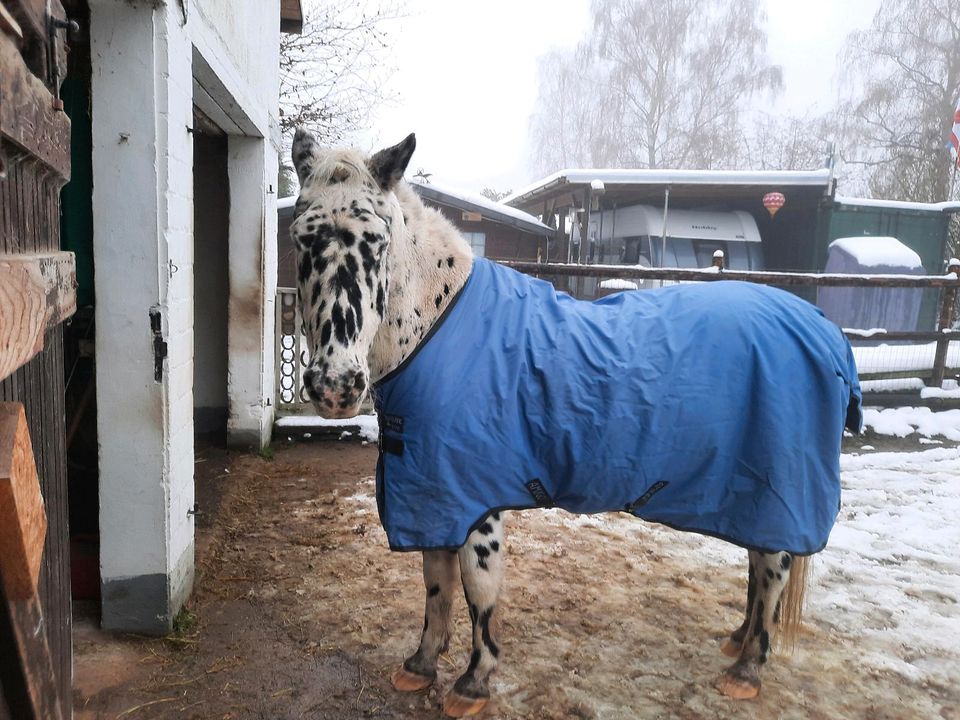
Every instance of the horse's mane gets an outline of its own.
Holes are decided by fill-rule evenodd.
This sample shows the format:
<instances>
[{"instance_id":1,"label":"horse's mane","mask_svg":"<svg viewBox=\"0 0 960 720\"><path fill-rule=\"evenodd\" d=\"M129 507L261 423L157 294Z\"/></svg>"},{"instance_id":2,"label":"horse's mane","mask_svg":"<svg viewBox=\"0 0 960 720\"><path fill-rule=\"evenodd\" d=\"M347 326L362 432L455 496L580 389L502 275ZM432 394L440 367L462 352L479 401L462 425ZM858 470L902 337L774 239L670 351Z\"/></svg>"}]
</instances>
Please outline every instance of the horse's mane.
<instances>
[{"instance_id":1,"label":"horse's mane","mask_svg":"<svg viewBox=\"0 0 960 720\"><path fill-rule=\"evenodd\" d=\"M374 178L367 165L363 154L356 150L347 149L331 150L316 154L313 166L308 177L308 182L313 182L324 184L336 175L338 181L345 181L353 179L363 182L374 182Z\"/></svg>"}]
</instances>

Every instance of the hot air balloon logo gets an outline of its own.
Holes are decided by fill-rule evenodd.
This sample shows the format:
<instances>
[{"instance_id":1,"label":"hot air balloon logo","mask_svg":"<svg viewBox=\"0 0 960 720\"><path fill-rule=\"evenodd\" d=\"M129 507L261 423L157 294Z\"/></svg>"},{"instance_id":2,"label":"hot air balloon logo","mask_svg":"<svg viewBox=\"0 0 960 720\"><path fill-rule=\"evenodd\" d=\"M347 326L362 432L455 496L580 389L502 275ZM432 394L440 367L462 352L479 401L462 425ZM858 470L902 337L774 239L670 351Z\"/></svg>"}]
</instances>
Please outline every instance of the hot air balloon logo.
<instances>
[{"instance_id":1,"label":"hot air balloon logo","mask_svg":"<svg viewBox=\"0 0 960 720\"><path fill-rule=\"evenodd\" d=\"M784 205L786 200L784 195L779 192L769 192L763 196L762 201L763 205L768 211L771 217L774 217L780 208Z\"/></svg>"}]
</instances>

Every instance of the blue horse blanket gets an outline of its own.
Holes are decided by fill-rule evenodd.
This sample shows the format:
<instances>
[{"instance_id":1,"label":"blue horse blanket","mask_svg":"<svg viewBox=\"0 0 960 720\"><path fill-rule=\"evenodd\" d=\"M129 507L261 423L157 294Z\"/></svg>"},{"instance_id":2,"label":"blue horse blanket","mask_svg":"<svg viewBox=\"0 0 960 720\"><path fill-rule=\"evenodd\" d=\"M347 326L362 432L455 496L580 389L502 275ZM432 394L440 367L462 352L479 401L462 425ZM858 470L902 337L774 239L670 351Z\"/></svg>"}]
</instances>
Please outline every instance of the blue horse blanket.
<instances>
[{"instance_id":1,"label":"blue horse blanket","mask_svg":"<svg viewBox=\"0 0 960 720\"><path fill-rule=\"evenodd\" d=\"M809 303L789 293L754 284L728 281L681 285L653 291L621 292L594 302L577 301L546 283L477 257L468 282L412 356L375 385L381 449L377 475L378 510L392 550L455 549L495 510L556 506L575 513L622 511L676 528L718 537L750 549L810 554L823 549L840 506L839 454L843 428L860 431L860 388L850 346L838 328Z\"/></svg>"}]
</instances>

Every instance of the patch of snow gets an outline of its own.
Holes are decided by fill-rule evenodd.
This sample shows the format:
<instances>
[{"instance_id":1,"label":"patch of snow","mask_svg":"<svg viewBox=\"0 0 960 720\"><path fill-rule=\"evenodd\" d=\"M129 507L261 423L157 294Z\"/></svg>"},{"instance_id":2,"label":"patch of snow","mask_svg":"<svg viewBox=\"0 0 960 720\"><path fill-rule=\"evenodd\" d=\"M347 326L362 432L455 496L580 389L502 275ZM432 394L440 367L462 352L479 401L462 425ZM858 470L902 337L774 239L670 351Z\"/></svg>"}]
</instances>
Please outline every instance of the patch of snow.
<instances>
[{"instance_id":1,"label":"patch of snow","mask_svg":"<svg viewBox=\"0 0 960 720\"><path fill-rule=\"evenodd\" d=\"M884 328L859 329L855 328L843 328L843 332L846 334L862 338L868 338L885 334L889 331Z\"/></svg>"},{"instance_id":2,"label":"patch of snow","mask_svg":"<svg viewBox=\"0 0 960 720\"><path fill-rule=\"evenodd\" d=\"M880 409L868 407L863 410L864 426L871 428L877 434L904 437L916 434L926 437L941 436L952 441L960 441L960 410L935 411L925 407L907 407Z\"/></svg>"},{"instance_id":3,"label":"patch of snow","mask_svg":"<svg viewBox=\"0 0 960 720\"><path fill-rule=\"evenodd\" d=\"M958 656L956 638L960 636L960 557L955 550L960 544L960 493L956 493L956 478L960 472L960 454L954 449L938 448L919 452L883 453L841 457L843 491L842 508L826 549L814 559L807 616L857 640L859 661L880 669L888 669L911 679L932 679L950 684L957 680Z\"/></svg>"},{"instance_id":4,"label":"patch of snow","mask_svg":"<svg viewBox=\"0 0 960 720\"><path fill-rule=\"evenodd\" d=\"M639 286L635 282L623 279L611 278L602 281L599 286L603 289L632 290L637 290Z\"/></svg>"},{"instance_id":5,"label":"patch of snow","mask_svg":"<svg viewBox=\"0 0 960 720\"><path fill-rule=\"evenodd\" d=\"M960 389L956 388L952 389L928 387L924 387L920 394L921 398L951 398L960 399Z\"/></svg>"},{"instance_id":6,"label":"patch of snow","mask_svg":"<svg viewBox=\"0 0 960 720\"><path fill-rule=\"evenodd\" d=\"M829 249L837 248L842 250L855 259L861 267L877 267L881 266L918 269L922 269L922 262L918 254L896 238L887 236L855 236L839 238L830 243Z\"/></svg>"},{"instance_id":7,"label":"patch of snow","mask_svg":"<svg viewBox=\"0 0 960 720\"><path fill-rule=\"evenodd\" d=\"M915 391L921 390L926 387L925 384L921 378L896 378L892 379L866 380L860 382L861 390L865 393Z\"/></svg>"},{"instance_id":8,"label":"patch of snow","mask_svg":"<svg viewBox=\"0 0 960 720\"><path fill-rule=\"evenodd\" d=\"M298 196L289 196L287 197L278 199L276 205L278 210L290 208L294 207Z\"/></svg>"},{"instance_id":9,"label":"patch of snow","mask_svg":"<svg viewBox=\"0 0 960 720\"><path fill-rule=\"evenodd\" d=\"M943 212L960 211L960 202L951 201L935 203L924 203L862 198L855 198L843 196L835 196L835 202L845 205L854 205L864 207L874 207L896 209L929 211L934 212Z\"/></svg>"},{"instance_id":10,"label":"patch of snow","mask_svg":"<svg viewBox=\"0 0 960 720\"><path fill-rule=\"evenodd\" d=\"M276 426L280 428L309 428L313 429L326 428L343 428L346 433L348 428L359 427L360 435L363 439L372 442L377 440L379 432L378 422L376 414L359 415L352 418L340 419L326 419L315 415L293 416L285 416L277 419ZM305 432L304 437L309 437Z\"/></svg>"}]
</instances>

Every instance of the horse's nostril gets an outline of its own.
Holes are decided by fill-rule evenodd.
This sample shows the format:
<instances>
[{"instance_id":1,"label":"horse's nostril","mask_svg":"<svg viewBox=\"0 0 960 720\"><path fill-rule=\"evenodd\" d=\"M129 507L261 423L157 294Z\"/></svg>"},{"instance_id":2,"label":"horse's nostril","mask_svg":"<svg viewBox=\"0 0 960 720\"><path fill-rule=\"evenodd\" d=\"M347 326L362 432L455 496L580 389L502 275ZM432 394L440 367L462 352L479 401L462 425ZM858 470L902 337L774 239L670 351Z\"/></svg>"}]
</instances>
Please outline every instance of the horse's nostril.
<instances>
[{"instance_id":1,"label":"horse's nostril","mask_svg":"<svg viewBox=\"0 0 960 720\"><path fill-rule=\"evenodd\" d=\"M309 387L313 385L313 382L316 376L316 372L313 368L309 368L304 371L303 376L303 380L305 385Z\"/></svg>"},{"instance_id":2,"label":"horse's nostril","mask_svg":"<svg viewBox=\"0 0 960 720\"><path fill-rule=\"evenodd\" d=\"M357 391L361 391L365 388L366 384L365 379L362 373L356 373L354 381L354 387Z\"/></svg>"}]
</instances>

